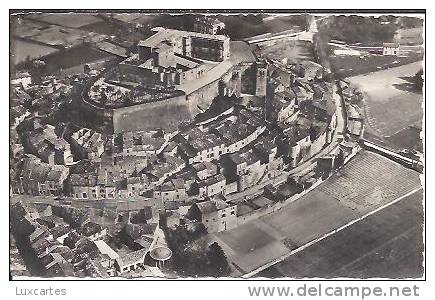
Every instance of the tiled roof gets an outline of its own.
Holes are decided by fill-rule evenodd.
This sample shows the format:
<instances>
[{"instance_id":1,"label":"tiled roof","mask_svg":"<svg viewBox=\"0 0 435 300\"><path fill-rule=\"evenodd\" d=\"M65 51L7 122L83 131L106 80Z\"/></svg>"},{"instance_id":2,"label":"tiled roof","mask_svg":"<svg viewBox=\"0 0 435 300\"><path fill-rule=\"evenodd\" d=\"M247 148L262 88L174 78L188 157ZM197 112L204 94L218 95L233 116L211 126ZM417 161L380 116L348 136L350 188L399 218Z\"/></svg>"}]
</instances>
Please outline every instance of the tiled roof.
<instances>
[{"instance_id":1,"label":"tiled roof","mask_svg":"<svg viewBox=\"0 0 435 300\"><path fill-rule=\"evenodd\" d=\"M138 250L117 258L116 260L118 264L121 269L126 266L129 266L134 264L143 263L146 255L147 254L149 249L144 248L139 250Z\"/></svg>"}]
</instances>

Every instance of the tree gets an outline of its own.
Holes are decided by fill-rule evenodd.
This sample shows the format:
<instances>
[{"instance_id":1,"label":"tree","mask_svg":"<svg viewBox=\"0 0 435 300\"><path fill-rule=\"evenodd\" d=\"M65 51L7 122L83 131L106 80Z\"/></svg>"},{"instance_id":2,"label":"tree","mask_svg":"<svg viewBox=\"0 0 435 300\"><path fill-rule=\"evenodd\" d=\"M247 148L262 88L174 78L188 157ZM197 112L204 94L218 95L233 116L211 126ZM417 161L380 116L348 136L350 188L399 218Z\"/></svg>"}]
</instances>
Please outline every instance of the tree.
<instances>
[{"instance_id":1,"label":"tree","mask_svg":"<svg viewBox=\"0 0 435 300\"><path fill-rule=\"evenodd\" d=\"M230 273L230 269L225 253L217 242L214 242L208 247L207 254L210 266L210 272L212 276L221 277L228 275Z\"/></svg>"},{"instance_id":2,"label":"tree","mask_svg":"<svg viewBox=\"0 0 435 300\"><path fill-rule=\"evenodd\" d=\"M38 83L41 82L41 77L42 77L46 67L46 63L44 61L40 60L34 60L31 65L29 71L33 78L32 79L36 82Z\"/></svg>"},{"instance_id":3,"label":"tree","mask_svg":"<svg viewBox=\"0 0 435 300\"><path fill-rule=\"evenodd\" d=\"M344 155L343 151L340 150L338 155L337 156L335 160L335 167L336 169L342 166L343 166L344 162Z\"/></svg>"},{"instance_id":4,"label":"tree","mask_svg":"<svg viewBox=\"0 0 435 300\"><path fill-rule=\"evenodd\" d=\"M313 141L315 140L317 136L317 132L316 127L312 126L311 126L309 130L310 140Z\"/></svg>"},{"instance_id":5,"label":"tree","mask_svg":"<svg viewBox=\"0 0 435 300\"><path fill-rule=\"evenodd\" d=\"M420 91L422 90L424 81L423 76L423 70L419 70L414 76L415 88Z\"/></svg>"}]
</instances>

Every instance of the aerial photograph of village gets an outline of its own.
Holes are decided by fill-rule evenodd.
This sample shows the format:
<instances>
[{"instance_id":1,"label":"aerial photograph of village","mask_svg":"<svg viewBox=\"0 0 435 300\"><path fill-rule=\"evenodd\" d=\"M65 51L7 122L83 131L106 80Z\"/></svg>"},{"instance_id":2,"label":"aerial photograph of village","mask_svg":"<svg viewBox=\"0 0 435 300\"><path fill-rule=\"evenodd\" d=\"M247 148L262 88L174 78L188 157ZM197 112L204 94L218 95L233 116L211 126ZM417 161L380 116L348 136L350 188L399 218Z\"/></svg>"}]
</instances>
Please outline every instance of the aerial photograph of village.
<instances>
[{"instance_id":1,"label":"aerial photograph of village","mask_svg":"<svg viewBox=\"0 0 435 300\"><path fill-rule=\"evenodd\" d=\"M11 11L9 15L10 26L9 153L9 279L38 278L139 279L224 278L311 278L398 279L425 277L424 200L425 127L424 108L425 14L421 12L360 14L292 12L152 11Z\"/></svg>"}]
</instances>

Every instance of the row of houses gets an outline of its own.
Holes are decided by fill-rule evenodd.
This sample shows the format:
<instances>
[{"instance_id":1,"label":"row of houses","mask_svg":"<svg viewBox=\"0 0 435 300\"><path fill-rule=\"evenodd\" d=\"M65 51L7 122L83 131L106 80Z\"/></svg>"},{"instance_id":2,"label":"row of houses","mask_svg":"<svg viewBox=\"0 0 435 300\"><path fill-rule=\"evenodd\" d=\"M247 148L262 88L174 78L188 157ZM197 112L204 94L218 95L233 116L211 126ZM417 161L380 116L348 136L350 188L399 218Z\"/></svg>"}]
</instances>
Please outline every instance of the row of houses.
<instances>
[{"instance_id":1,"label":"row of houses","mask_svg":"<svg viewBox=\"0 0 435 300\"><path fill-rule=\"evenodd\" d=\"M278 156L278 145L272 137L265 135L258 139L250 146L230 154L223 155L219 161L208 162L208 161L195 163L174 174L171 178L155 189L153 195L154 199L158 199L164 202L175 202L183 205L199 200L210 199L219 196L223 196L242 191L252 186L262 180L277 176L282 172L284 165L283 158Z\"/></svg>"},{"instance_id":2,"label":"row of houses","mask_svg":"<svg viewBox=\"0 0 435 300\"><path fill-rule=\"evenodd\" d=\"M74 160L87 159L99 159L105 149L105 140L101 134L93 130L86 128L82 128L72 133L68 143L64 137L65 129L60 126L56 127L49 124L41 124L38 119L30 121L27 127L30 129L23 132L24 139L23 143L30 153L32 153L51 165L57 164L62 165L69 165L73 164Z\"/></svg>"},{"instance_id":3,"label":"row of houses","mask_svg":"<svg viewBox=\"0 0 435 300\"><path fill-rule=\"evenodd\" d=\"M247 146L255 140L265 130L266 126L264 122L259 117L248 110L243 108L239 108L231 114L218 119L205 125L200 125L180 134L177 141L180 143L179 148L180 156L185 159L188 164L207 161L219 160L221 156L229 153L233 153Z\"/></svg>"},{"instance_id":4,"label":"row of houses","mask_svg":"<svg viewBox=\"0 0 435 300\"><path fill-rule=\"evenodd\" d=\"M66 185L70 195L76 199L84 199L91 200L108 199L127 198L141 195L146 189L149 183L148 177L139 173L149 165L149 160L144 157L131 156L114 158L110 156L105 155L97 162L89 160L82 160L72 168L72 172Z\"/></svg>"},{"instance_id":5,"label":"row of houses","mask_svg":"<svg viewBox=\"0 0 435 300\"><path fill-rule=\"evenodd\" d=\"M18 194L41 195L51 195L55 196L63 194L64 188L64 183L69 173L69 169L60 165L55 165L53 166L43 162L38 158L32 155L27 155L17 164L15 173L11 177L11 186L12 192Z\"/></svg>"},{"instance_id":6,"label":"row of houses","mask_svg":"<svg viewBox=\"0 0 435 300\"><path fill-rule=\"evenodd\" d=\"M361 112L359 107L356 104L364 98L361 92L357 87L353 86L347 81L340 81L339 83L342 95L345 102L347 115L347 132L351 138L358 139L363 136L364 126L364 119Z\"/></svg>"}]
</instances>

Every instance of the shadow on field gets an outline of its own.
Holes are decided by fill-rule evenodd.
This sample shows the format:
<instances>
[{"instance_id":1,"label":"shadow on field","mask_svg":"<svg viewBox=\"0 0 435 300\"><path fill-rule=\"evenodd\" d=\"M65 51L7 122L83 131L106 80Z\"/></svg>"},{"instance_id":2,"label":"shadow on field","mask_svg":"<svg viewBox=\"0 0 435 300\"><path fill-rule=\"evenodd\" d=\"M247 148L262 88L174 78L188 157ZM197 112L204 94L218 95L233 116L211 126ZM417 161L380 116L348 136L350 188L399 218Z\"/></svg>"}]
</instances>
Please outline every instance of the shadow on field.
<instances>
[{"instance_id":1,"label":"shadow on field","mask_svg":"<svg viewBox=\"0 0 435 300\"><path fill-rule=\"evenodd\" d=\"M416 87L415 83L411 82L404 82L406 83L394 84L393 83L393 87L394 87L399 90L407 92L417 93L418 94L422 94L422 90Z\"/></svg>"},{"instance_id":2,"label":"shadow on field","mask_svg":"<svg viewBox=\"0 0 435 300\"><path fill-rule=\"evenodd\" d=\"M415 83L415 79L414 76L400 76L402 77L397 77L400 79L406 81L410 83Z\"/></svg>"}]
</instances>

